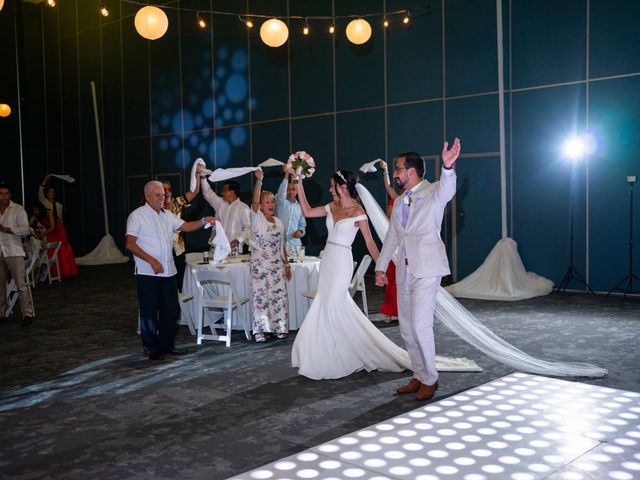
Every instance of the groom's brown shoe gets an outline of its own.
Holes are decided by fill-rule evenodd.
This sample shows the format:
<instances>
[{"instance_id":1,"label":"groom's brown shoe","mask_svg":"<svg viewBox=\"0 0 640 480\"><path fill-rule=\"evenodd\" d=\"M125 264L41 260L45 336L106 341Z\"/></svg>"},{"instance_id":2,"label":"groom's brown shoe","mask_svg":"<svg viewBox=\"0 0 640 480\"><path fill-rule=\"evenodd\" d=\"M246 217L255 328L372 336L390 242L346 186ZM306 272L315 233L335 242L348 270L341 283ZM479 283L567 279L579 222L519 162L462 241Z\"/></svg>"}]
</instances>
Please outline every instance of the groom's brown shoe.
<instances>
[{"instance_id":1,"label":"groom's brown shoe","mask_svg":"<svg viewBox=\"0 0 640 480\"><path fill-rule=\"evenodd\" d=\"M414 398L418 401L424 401L429 399L433 397L435 393L438 388L438 382L436 381L433 385L421 384L421 385Z\"/></svg>"},{"instance_id":2,"label":"groom's brown shoe","mask_svg":"<svg viewBox=\"0 0 640 480\"><path fill-rule=\"evenodd\" d=\"M422 384L418 379L414 378L412 378L412 379L409 383L405 385L400 387L396 390L398 394L404 394L413 393L417 392L420 388Z\"/></svg>"}]
</instances>

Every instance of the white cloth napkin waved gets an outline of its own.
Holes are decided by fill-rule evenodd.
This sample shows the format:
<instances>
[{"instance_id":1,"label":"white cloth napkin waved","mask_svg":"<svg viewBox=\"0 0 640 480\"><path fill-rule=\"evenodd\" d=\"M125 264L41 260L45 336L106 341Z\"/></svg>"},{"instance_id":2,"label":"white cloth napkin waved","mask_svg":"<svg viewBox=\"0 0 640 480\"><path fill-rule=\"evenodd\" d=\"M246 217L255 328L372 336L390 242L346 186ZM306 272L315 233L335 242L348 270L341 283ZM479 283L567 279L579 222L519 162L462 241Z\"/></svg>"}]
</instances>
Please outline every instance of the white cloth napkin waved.
<instances>
[{"instance_id":1,"label":"white cloth napkin waved","mask_svg":"<svg viewBox=\"0 0 640 480\"><path fill-rule=\"evenodd\" d=\"M218 168L209 176L208 180L212 182L224 181L229 179L238 177L257 170L258 169L263 167L282 166L284 163L273 158L269 158L255 167L245 167L223 168Z\"/></svg>"},{"instance_id":2,"label":"white cloth napkin waved","mask_svg":"<svg viewBox=\"0 0 640 480\"><path fill-rule=\"evenodd\" d=\"M384 161L380 158L373 161L363 164L359 169L360 171L364 173L374 172L378 171L374 164Z\"/></svg>"}]
</instances>

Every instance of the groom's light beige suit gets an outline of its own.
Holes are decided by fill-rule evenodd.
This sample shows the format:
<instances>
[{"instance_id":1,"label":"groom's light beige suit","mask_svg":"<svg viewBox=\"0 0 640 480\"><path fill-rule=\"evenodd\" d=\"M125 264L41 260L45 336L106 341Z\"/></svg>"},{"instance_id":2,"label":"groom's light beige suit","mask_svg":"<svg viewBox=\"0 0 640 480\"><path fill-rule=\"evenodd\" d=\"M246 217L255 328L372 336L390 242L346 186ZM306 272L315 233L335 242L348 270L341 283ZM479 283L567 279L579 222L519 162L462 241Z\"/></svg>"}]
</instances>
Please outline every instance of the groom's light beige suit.
<instances>
[{"instance_id":1,"label":"groom's light beige suit","mask_svg":"<svg viewBox=\"0 0 640 480\"><path fill-rule=\"evenodd\" d=\"M423 181L414 187L409 208L409 215L406 227L402 226L402 213L407 192L395 201L388 230L383 243L383 247L376 264L376 271L385 271L397 248L396 261L396 278L400 331L409 354L415 378L428 385L432 385L439 379L435 364L435 346L433 330L433 315L438 288L442 277L451 273L445 247L440 235L442 221L446 205L454 196L456 189L456 175L454 169L447 170L442 168L440 181L433 183Z\"/></svg>"}]
</instances>

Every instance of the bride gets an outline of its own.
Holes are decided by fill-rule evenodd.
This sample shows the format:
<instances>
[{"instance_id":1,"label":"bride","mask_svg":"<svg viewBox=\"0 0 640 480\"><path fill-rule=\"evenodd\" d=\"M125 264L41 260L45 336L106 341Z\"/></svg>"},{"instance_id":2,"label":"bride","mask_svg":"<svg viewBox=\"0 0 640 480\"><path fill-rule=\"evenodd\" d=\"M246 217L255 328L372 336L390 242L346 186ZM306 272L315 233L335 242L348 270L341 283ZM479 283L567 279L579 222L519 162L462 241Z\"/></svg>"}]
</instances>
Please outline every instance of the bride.
<instances>
[{"instance_id":1,"label":"bride","mask_svg":"<svg viewBox=\"0 0 640 480\"><path fill-rule=\"evenodd\" d=\"M379 253L370 231L367 216L357 200L356 186L358 178L354 172L347 170L339 170L330 178L330 191L334 201L323 207L310 208L301 181L296 185L302 211L305 217L326 217L328 236L321 260L317 293L293 344L292 355L292 365L299 368L300 374L313 379L333 379L343 377L360 370L375 370L399 372L411 367L407 352L396 345L371 323L352 299L348 291L353 265L351 246L358 231L362 233L369 252L375 262Z\"/></svg>"}]
</instances>

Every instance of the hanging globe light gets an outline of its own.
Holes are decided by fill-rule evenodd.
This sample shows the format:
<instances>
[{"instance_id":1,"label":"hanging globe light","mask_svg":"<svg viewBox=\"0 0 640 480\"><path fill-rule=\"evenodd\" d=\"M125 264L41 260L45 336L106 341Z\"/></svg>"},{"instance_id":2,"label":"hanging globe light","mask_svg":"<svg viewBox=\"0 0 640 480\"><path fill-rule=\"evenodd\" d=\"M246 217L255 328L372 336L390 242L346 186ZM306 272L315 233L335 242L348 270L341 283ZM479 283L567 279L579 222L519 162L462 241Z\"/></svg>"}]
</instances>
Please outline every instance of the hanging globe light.
<instances>
[{"instance_id":1,"label":"hanging globe light","mask_svg":"<svg viewBox=\"0 0 640 480\"><path fill-rule=\"evenodd\" d=\"M370 24L365 20L360 18L351 21L347 26L346 30L346 34L349 41L357 45L364 44L370 39L372 31Z\"/></svg>"},{"instance_id":2,"label":"hanging globe light","mask_svg":"<svg viewBox=\"0 0 640 480\"><path fill-rule=\"evenodd\" d=\"M134 20L134 24L137 31L144 39L154 40L160 38L165 34L168 28L168 19L164 11L159 8L151 6L145 6L138 11Z\"/></svg>"},{"instance_id":3,"label":"hanging globe light","mask_svg":"<svg viewBox=\"0 0 640 480\"><path fill-rule=\"evenodd\" d=\"M1 11L4 5L4 0L0 0L0 11Z\"/></svg>"},{"instance_id":4,"label":"hanging globe light","mask_svg":"<svg viewBox=\"0 0 640 480\"><path fill-rule=\"evenodd\" d=\"M260 37L265 44L271 47L279 47L287 41L289 33L287 25L282 21L278 19L272 18L263 23L260 29Z\"/></svg>"},{"instance_id":5,"label":"hanging globe light","mask_svg":"<svg viewBox=\"0 0 640 480\"><path fill-rule=\"evenodd\" d=\"M8 117L11 113L11 109L9 105L7 104L2 103L1 105L0 103L0 117ZM1 3L2 0L0 0Z\"/></svg>"}]
</instances>

